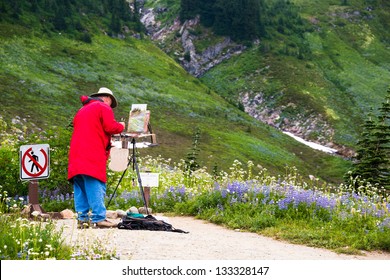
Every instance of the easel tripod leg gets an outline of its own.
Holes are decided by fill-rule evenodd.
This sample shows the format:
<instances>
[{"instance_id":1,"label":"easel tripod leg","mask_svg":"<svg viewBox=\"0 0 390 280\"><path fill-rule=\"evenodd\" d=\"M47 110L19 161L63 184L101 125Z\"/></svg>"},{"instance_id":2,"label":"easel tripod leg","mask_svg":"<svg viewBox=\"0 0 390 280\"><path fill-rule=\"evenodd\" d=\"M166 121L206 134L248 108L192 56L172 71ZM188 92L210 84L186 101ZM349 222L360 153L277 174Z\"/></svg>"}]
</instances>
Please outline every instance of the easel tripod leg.
<instances>
[{"instance_id":1,"label":"easel tripod leg","mask_svg":"<svg viewBox=\"0 0 390 280\"><path fill-rule=\"evenodd\" d=\"M140 193L141 193L144 204L145 210L147 215L149 215L147 204L145 196L142 185L142 182L138 166L136 159L135 152L135 140L134 137L132 142L133 144L133 169L134 167L137 175L138 182L140 189Z\"/></svg>"},{"instance_id":2,"label":"easel tripod leg","mask_svg":"<svg viewBox=\"0 0 390 280\"><path fill-rule=\"evenodd\" d=\"M111 201L115 194L127 170L131 162L130 160L129 160L126 168L122 174L115 189L114 190L114 191L109 200L106 206L107 209L109 205L110 205Z\"/></svg>"},{"instance_id":3,"label":"easel tripod leg","mask_svg":"<svg viewBox=\"0 0 390 280\"><path fill-rule=\"evenodd\" d=\"M115 194L130 164L132 163L133 170L137 171L136 172L137 177L141 195L144 203L145 210L147 215L149 215L148 206L146 201L145 194L143 190L142 182L138 166L135 153L135 141L134 137L132 141L133 147L133 151L132 155L129 160L126 168L122 174L115 189L108 202L106 207L107 209L111 202L111 201Z\"/></svg>"}]
</instances>

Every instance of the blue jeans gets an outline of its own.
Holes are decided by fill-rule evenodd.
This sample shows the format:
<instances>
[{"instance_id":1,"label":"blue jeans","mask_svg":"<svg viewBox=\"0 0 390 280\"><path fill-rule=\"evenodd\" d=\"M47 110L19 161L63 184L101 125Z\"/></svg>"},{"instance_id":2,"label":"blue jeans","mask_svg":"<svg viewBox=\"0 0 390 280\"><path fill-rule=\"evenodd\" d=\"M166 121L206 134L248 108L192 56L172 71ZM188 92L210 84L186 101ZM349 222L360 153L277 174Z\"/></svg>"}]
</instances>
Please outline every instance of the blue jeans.
<instances>
[{"instance_id":1,"label":"blue jeans","mask_svg":"<svg viewBox=\"0 0 390 280\"><path fill-rule=\"evenodd\" d=\"M78 215L78 221L89 221L88 213L91 208L92 212L91 219L92 223L96 223L102 221L106 219L106 208L104 203L104 199L106 194L106 184L95 178L85 175L78 175L73 178L74 196L75 210Z\"/></svg>"}]
</instances>

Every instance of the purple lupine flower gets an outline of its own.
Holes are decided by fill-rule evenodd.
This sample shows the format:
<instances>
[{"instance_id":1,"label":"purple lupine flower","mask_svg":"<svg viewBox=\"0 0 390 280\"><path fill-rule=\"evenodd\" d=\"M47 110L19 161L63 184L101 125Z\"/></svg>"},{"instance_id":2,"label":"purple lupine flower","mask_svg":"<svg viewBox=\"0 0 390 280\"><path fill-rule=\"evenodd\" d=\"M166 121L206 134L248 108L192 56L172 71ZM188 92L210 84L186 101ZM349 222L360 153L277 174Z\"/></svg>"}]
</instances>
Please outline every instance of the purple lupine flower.
<instances>
[{"instance_id":1,"label":"purple lupine flower","mask_svg":"<svg viewBox=\"0 0 390 280\"><path fill-rule=\"evenodd\" d=\"M322 208L332 210L336 207L336 200L328 197L322 196L318 196L316 199L316 204L317 208Z\"/></svg>"},{"instance_id":2,"label":"purple lupine flower","mask_svg":"<svg viewBox=\"0 0 390 280\"><path fill-rule=\"evenodd\" d=\"M287 199L282 199L280 200L279 200L277 204L278 204L278 208L281 210L285 210L287 209L289 204L289 200Z\"/></svg>"},{"instance_id":3,"label":"purple lupine flower","mask_svg":"<svg viewBox=\"0 0 390 280\"><path fill-rule=\"evenodd\" d=\"M390 217L388 217L384 219L378 226L378 227L380 231L384 231L386 229L390 229Z\"/></svg>"},{"instance_id":4,"label":"purple lupine flower","mask_svg":"<svg viewBox=\"0 0 390 280\"><path fill-rule=\"evenodd\" d=\"M186 190L185 186L181 186L183 187L178 188L178 193L182 196L184 196L186 194Z\"/></svg>"},{"instance_id":5,"label":"purple lupine flower","mask_svg":"<svg viewBox=\"0 0 390 280\"><path fill-rule=\"evenodd\" d=\"M249 189L249 188L248 184L244 182L239 182L235 181L233 182L228 184L226 188L228 193L232 194L236 198L235 201L240 201L240 202L244 200L244 195L248 193Z\"/></svg>"}]
</instances>

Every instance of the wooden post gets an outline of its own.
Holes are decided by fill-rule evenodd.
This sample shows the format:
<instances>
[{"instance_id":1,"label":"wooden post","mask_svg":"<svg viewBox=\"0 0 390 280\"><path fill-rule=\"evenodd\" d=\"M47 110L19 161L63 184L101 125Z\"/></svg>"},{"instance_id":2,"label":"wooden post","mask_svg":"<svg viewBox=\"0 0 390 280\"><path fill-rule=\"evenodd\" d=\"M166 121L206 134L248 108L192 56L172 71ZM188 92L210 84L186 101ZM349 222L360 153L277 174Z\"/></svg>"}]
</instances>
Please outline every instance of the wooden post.
<instances>
[{"instance_id":1,"label":"wooden post","mask_svg":"<svg viewBox=\"0 0 390 280\"><path fill-rule=\"evenodd\" d=\"M150 187L143 187L144 191L145 200L146 204L146 207L149 207L150 195Z\"/></svg>"},{"instance_id":2,"label":"wooden post","mask_svg":"<svg viewBox=\"0 0 390 280\"><path fill-rule=\"evenodd\" d=\"M41 207L39 203L38 186L39 185L37 180L31 180L30 182L29 180L28 195L29 201L28 201L30 205L30 214L35 211L37 211L41 213L44 213L44 211L42 207Z\"/></svg>"}]
</instances>

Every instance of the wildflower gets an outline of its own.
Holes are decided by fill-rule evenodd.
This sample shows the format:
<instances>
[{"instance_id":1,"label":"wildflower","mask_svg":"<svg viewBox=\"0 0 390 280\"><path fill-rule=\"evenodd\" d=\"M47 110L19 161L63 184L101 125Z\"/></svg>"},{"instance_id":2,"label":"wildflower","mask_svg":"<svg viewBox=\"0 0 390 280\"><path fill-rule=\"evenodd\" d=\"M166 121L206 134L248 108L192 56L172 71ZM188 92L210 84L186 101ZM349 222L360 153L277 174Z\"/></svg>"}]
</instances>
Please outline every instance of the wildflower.
<instances>
[{"instance_id":1,"label":"wildflower","mask_svg":"<svg viewBox=\"0 0 390 280\"><path fill-rule=\"evenodd\" d=\"M387 218L385 219L380 223L376 226L378 227L380 231L384 231L385 228L390 229L390 218Z\"/></svg>"},{"instance_id":2,"label":"wildflower","mask_svg":"<svg viewBox=\"0 0 390 280\"><path fill-rule=\"evenodd\" d=\"M40 213L39 211L33 211L31 214L32 216L36 217L41 214Z\"/></svg>"}]
</instances>

